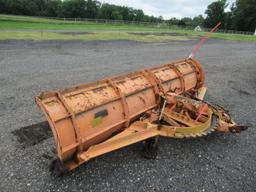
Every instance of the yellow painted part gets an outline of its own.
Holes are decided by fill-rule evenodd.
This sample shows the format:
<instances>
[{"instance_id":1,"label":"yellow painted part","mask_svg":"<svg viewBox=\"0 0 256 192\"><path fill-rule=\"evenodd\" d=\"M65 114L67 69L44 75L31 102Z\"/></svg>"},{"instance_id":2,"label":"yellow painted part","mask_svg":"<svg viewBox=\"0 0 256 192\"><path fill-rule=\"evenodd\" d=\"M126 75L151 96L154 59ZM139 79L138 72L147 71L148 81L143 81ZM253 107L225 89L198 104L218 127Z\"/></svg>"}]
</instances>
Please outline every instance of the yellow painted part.
<instances>
[{"instance_id":1,"label":"yellow painted part","mask_svg":"<svg viewBox=\"0 0 256 192\"><path fill-rule=\"evenodd\" d=\"M201 100L203 100L207 90L207 87L203 86L205 87L200 87L202 88L198 89L198 93L197 98Z\"/></svg>"},{"instance_id":2,"label":"yellow painted part","mask_svg":"<svg viewBox=\"0 0 256 192\"><path fill-rule=\"evenodd\" d=\"M168 111L163 114L163 119L168 122L168 119L171 118L180 122L189 126L187 127L181 127L173 126L171 127L175 127L175 133L174 137L178 138L182 138L186 135L190 135L192 138L194 135L195 134L201 134L205 131L210 128L211 124L213 111L209 108L207 113L208 117L207 121L203 123L193 122L195 121L191 120L180 114L172 111L171 112L167 110ZM164 125L163 127L165 127Z\"/></svg>"}]
</instances>

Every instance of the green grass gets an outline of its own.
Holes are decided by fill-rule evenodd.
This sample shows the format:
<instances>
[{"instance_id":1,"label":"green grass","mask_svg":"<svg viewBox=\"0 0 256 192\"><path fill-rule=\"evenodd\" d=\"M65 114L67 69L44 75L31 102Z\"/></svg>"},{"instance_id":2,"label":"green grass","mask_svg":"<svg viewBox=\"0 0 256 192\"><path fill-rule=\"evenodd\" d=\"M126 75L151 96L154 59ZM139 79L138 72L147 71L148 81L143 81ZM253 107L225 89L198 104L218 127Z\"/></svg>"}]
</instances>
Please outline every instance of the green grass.
<instances>
[{"instance_id":1,"label":"green grass","mask_svg":"<svg viewBox=\"0 0 256 192\"><path fill-rule=\"evenodd\" d=\"M22 16L0 15L0 40L11 40L9 39L26 40L86 40L84 41L93 40L131 40L147 42L162 42L176 40L185 40L197 38L197 39L205 33L199 33L192 30L181 29L176 27L177 28L159 28L151 26L138 25L132 24L113 24L109 23L105 24L84 22L66 21L60 20L39 18L37 17ZM234 34L214 33L213 38L225 39L225 40L248 41L256 41L256 36L246 35ZM81 34L77 35L59 33L58 31L89 31L94 32L91 34ZM150 32L150 34L143 35L139 35L128 33L130 32ZM160 32L166 32L170 34L164 35L159 35ZM176 34L174 35L172 33Z\"/></svg>"},{"instance_id":2,"label":"green grass","mask_svg":"<svg viewBox=\"0 0 256 192\"><path fill-rule=\"evenodd\" d=\"M214 33L212 36L212 38L216 38L221 39L235 41L251 41L256 42L256 36L254 35L249 35L235 34L219 33Z\"/></svg>"},{"instance_id":3,"label":"green grass","mask_svg":"<svg viewBox=\"0 0 256 192\"><path fill-rule=\"evenodd\" d=\"M14 21L10 20L12 21L1 20L1 16L0 19L0 29L5 30L76 30L97 31L124 31L129 32L127 31L133 32L131 31L144 32L172 32L184 34L198 34L192 30L186 30L175 28L170 29L153 27L145 26L141 25L123 24L113 24L107 23L109 24L91 23L77 23L73 22L61 23L52 23L38 22Z\"/></svg>"},{"instance_id":4,"label":"green grass","mask_svg":"<svg viewBox=\"0 0 256 192\"><path fill-rule=\"evenodd\" d=\"M0 14L0 18L1 20L12 21L22 21L31 22L35 22L39 23L37 22L52 23L64 23L61 20L47 19L37 17L27 16L20 16L10 15Z\"/></svg>"},{"instance_id":5,"label":"green grass","mask_svg":"<svg viewBox=\"0 0 256 192\"><path fill-rule=\"evenodd\" d=\"M99 32L87 34L82 34L76 35L59 33L55 32L30 32L24 31L18 32L14 31L16 32L0 32L0 40L6 40L10 39L17 40L37 40L41 41L42 40L83 40L87 41L98 40L130 40L144 42L159 42L176 41L180 41L189 40L189 38L185 36L173 36L169 35L169 36L147 35L136 35L125 32Z\"/></svg>"},{"instance_id":6,"label":"green grass","mask_svg":"<svg viewBox=\"0 0 256 192\"><path fill-rule=\"evenodd\" d=\"M115 30L120 31L141 31L160 32L173 31L177 31L185 33L189 31L185 30L182 30L178 28L170 29L159 28L155 27L136 24L118 24L104 23L106 24L100 23L84 22L76 21L78 22L72 21L67 21L51 19L46 19L34 17L24 16L19 16L1 15L0 13L0 29L17 30L23 30L27 29L34 30L102 30L107 31L105 30L111 31Z\"/></svg>"}]
</instances>

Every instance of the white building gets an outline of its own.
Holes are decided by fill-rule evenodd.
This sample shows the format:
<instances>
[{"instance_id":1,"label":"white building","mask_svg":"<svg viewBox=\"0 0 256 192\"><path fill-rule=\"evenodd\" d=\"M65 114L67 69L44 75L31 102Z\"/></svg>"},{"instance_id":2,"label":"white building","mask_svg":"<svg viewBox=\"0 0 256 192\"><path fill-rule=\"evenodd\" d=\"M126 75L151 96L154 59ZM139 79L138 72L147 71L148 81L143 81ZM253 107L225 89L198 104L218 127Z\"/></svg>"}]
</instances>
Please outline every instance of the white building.
<instances>
[{"instance_id":1,"label":"white building","mask_svg":"<svg viewBox=\"0 0 256 192\"><path fill-rule=\"evenodd\" d=\"M202 30L200 26L198 25L199 26L195 27L194 31L196 31L201 32Z\"/></svg>"}]
</instances>

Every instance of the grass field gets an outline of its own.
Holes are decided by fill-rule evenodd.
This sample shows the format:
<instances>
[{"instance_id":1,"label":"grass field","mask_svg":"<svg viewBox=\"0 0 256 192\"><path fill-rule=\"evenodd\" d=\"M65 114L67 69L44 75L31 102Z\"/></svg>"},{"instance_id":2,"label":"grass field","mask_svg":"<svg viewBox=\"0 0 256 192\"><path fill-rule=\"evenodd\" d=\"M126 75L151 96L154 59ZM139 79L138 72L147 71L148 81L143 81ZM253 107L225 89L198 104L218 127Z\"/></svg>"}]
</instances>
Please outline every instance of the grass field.
<instances>
[{"instance_id":1,"label":"grass field","mask_svg":"<svg viewBox=\"0 0 256 192\"><path fill-rule=\"evenodd\" d=\"M128 24L119 24L103 23L105 24L86 22L88 23L77 21L67 21L41 18L24 16L20 16L0 15L0 40L9 40L13 39L22 40L86 40L84 41L93 40L131 40L147 42L162 42L176 40L186 40L198 38L204 34L203 32L194 32L196 31L177 28L159 28L151 26ZM246 41L256 41L256 36L235 34L214 33L212 38L218 38L227 40ZM78 34L70 33L60 33L64 31L86 31L91 33ZM144 32L144 35L133 33L131 32Z\"/></svg>"},{"instance_id":2,"label":"grass field","mask_svg":"<svg viewBox=\"0 0 256 192\"><path fill-rule=\"evenodd\" d=\"M23 32L14 31L16 32L0 32L0 40L8 40L12 39L19 40L69 40L82 40L86 41L99 40L132 40L144 42L156 42L177 41L188 40L192 38L188 38L190 37L179 35L181 36L163 35L165 36L153 35L138 35L132 34L125 32L97 32L85 34L69 34L54 32L27 32L21 31Z\"/></svg>"}]
</instances>

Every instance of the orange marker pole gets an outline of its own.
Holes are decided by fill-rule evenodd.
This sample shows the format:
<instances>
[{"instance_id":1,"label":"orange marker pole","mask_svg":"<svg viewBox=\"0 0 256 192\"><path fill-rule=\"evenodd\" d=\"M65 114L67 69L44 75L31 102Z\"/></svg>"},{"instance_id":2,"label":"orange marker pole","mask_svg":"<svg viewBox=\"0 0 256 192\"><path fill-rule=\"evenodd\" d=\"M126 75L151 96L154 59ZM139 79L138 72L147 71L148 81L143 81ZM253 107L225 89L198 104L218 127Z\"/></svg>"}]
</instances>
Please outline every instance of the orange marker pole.
<instances>
[{"instance_id":1,"label":"orange marker pole","mask_svg":"<svg viewBox=\"0 0 256 192\"><path fill-rule=\"evenodd\" d=\"M212 30L203 37L202 37L200 41L193 49L190 55L189 54L189 58L194 58L196 53L198 52L201 47L205 42L209 37L210 39L210 35L211 36L213 32L217 31L218 27L222 24L221 23L220 21Z\"/></svg>"}]
</instances>

